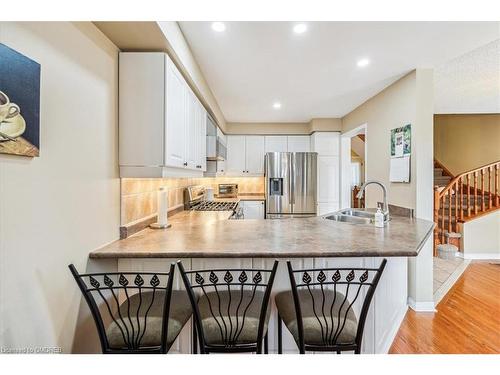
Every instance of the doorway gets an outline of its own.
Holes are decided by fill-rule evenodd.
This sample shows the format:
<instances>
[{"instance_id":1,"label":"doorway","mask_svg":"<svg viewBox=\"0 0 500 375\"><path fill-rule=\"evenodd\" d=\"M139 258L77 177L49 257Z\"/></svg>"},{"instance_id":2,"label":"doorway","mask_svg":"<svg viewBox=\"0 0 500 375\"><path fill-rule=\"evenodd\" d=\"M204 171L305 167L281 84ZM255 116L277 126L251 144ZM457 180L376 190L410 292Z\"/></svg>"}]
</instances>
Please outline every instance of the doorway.
<instances>
[{"instance_id":1,"label":"doorway","mask_svg":"<svg viewBox=\"0 0 500 375\"><path fill-rule=\"evenodd\" d=\"M365 201L364 192L360 200L356 197L362 185L366 180L367 173L366 168L367 142L367 124L363 124L358 127L341 135L341 208L365 208Z\"/></svg>"}]
</instances>

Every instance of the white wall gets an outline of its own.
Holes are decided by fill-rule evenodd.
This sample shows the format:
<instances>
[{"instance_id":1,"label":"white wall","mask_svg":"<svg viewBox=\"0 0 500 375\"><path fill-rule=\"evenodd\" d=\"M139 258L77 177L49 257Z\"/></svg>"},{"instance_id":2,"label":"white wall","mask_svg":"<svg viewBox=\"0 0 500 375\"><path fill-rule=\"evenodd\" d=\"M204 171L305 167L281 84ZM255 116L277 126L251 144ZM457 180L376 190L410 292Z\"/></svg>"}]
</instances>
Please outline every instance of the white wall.
<instances>
[{"instance_id":1,"label":"white wall","mask_svg":"<svg viewBox=\"0 0 500 375\"><path fill-rule=\"evenodd\" d=\"M463 256L467 259L500 259L500 210L496 211L467 222L463 224L463 229L462 233L463 237Z\"/></svg>"},{"instance_id":2,"label":"white wall","mask_svg":"<svg viewBox=\"0 0 500 375\"><path fill-rule=\"evenodd\" d=\"M388 191L388 202L395 205L415 209L417 217L432 221L433 183L433 71L429 69L417 69L391 85L364 103L342 118L343 134L365 123L367 127L366 140L365 172L366 180L376 180L386 184ZM432 282L432 234L424 245L418 257L409 259L409 296L412 307L421 310L433 309ZM412 133L411 176L410 183L390 183L389 178L390 154L390 130L408 123L412 124ZM376 207L377 202L382 200L382 193L380 188L373 186L367 188L366 207Z\"/></svg>"},{"instance_id":3,"label":"white wall","mask_svg":"<svg viewBox=\"0 0 500 375\"><path fill-rule=\"evenodd\" d=\"M39 158L0 155L0 347L12 347L60 346L64 352L71 352L79 313L81 296L66 266L73 262L79 270L85 271L90 251L118 238L120 214L120 184L118 176L117 149L117 75L118 69L117 48L90 23L0 23L0 41L41 64L41 142ZM81 324L93 324L87 315ZM88 330L91 337L95 331Z\"/></svg>"},{"instance_id":4,"label":"white wall","mask_svg":"<svg viewBox=\"0 0 500 375\"><path fill-rule=\"evenodd\" d=\"M411 208L415 208L416 195L415 190L415 178L412 178L409 184L389 183L390 139L390 130L411 123L414 127L416 114L416 71L414 71L397 81L364 103L342 118L342 131L346 132L366 123L368 130L366 135L367 151L365 158L366 180L377 180L382 182L387 186L389 203L400 206ZM375 186L368 186L366 194L366 201L367 207L376 207L376 203L383 200L381 189ZM415 158L412 158L411 166L413 172L415 169ZM412 141L412 147L416 144L413 136Z\"/></svg>"}]
</instances>

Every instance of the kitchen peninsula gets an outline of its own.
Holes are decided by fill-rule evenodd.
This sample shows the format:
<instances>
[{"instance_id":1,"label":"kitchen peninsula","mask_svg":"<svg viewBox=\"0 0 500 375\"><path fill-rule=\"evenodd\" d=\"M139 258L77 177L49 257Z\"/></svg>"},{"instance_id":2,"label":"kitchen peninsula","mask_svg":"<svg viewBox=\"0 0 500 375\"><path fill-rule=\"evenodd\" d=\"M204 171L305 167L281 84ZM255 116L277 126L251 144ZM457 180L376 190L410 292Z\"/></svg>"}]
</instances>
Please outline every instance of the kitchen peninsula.
<instances>
[{"instance_id":1,"label":"kitchen peninsula","mask_svg":"<svg viewBox=\"0 0 500 375\"><path fill-rule=\"evenodd\" d=\"M198 269L228 267L255 267L270 268L274 259L279 259L280 263L272 294L290 288L285 261L290 259L294 267L300 268L319 267L378 267L383 257L387 257L388 262L371 306L365 329L362 353L386 353L407 309L407 257L417 256L422 247L432 234L433 222L394 216L385 228L330 221L323 216L300 219L276 220L228 220L230 212L209 212L183 211L170 218L172 227L166 230L146 229L126 239L117 241L90 253L90 257L96 260L113 258L118 260L118 271L157 271L167 268L170 263L181 259L186 268ZM190 353L190 332L187 326L172 349L182 353ZM270 350L275 352L277 347L277 330L275 308L273 304L273 311L269 325ZM290 334L284 329L284 352L297 352L296 346ZM176 288L184 288L177 272Z\"/></svg>"}]
</instances>

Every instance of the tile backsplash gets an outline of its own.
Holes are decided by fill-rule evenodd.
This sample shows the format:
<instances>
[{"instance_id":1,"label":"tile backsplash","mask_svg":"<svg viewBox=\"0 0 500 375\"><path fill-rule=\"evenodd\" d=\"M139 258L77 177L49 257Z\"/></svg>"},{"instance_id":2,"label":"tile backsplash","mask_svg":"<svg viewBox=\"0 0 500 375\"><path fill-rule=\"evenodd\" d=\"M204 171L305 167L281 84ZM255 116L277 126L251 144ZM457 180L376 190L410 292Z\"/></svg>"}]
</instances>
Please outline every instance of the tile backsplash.
<instances>
[{"instance_id":1,"label":"tile backsplash","mask_svg":"<svg viewBox=\"0 0 500 375\"><path fill-rule=\"evenodd\" d=\"M238 183L240 194L249 194L264 193L264 181L263 177L218 177L208 178L176 178L154 179L141 179L125 178L121 179L121 226L128 225L144 219L156 214L157 208L157 192L160 187L166 187L168 191L169 209L174 209L184 204L183 192L186 187L192 185L203 185L212 187L217 195L218 184L229 183Z\"/></svg>"}]
</instances>

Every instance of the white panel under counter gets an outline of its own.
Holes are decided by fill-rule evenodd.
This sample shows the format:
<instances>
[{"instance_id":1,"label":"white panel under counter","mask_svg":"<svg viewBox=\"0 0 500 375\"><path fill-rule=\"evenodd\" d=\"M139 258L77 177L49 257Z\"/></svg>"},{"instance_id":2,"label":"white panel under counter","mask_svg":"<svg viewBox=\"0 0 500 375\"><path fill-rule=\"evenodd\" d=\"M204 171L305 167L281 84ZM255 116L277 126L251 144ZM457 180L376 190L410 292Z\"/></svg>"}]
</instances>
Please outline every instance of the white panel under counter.
<instances>
[{"instance_id":1,"label":"white panel under counter","mask_svg":"<svg viewBox=\"0 0 500 375\"><path fill-rule=\"evenodd\" d=\"M139 273L144 272L168 272L171 264L176 263L178 259L174 258L155 259L139 258L118 258L118 272L135 272ZM173 344L169 352L170 353L191 353L192 339L192 317L186 324ZM173 290L185 290L185 288L179 269L176 264L174 273ZM183 264L186 269L192 269L192 263L190 258L182 259Z\"/></svg>"}]
</instances>

